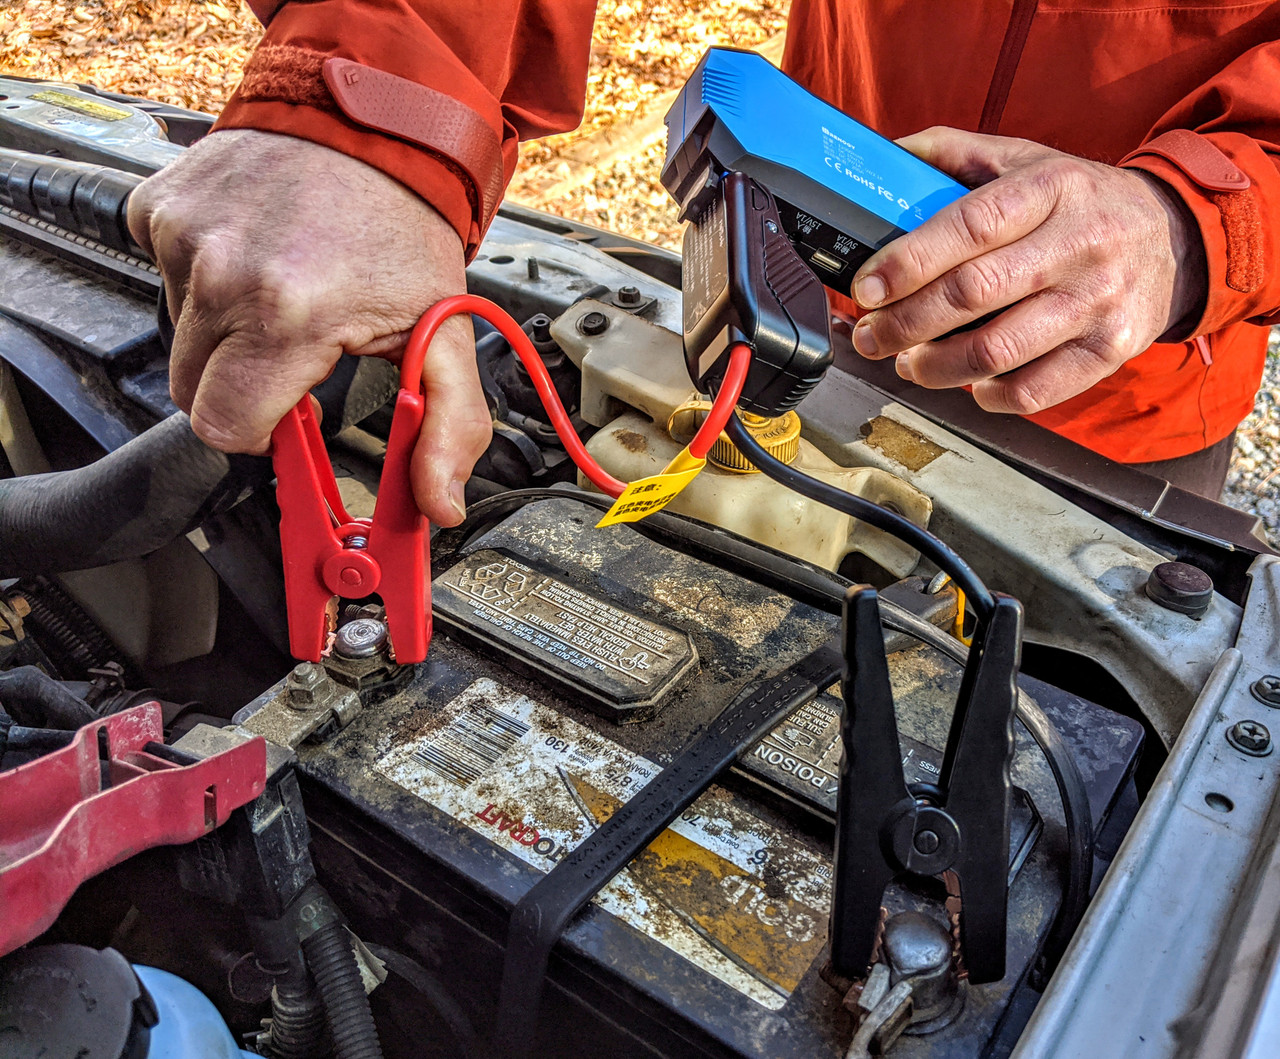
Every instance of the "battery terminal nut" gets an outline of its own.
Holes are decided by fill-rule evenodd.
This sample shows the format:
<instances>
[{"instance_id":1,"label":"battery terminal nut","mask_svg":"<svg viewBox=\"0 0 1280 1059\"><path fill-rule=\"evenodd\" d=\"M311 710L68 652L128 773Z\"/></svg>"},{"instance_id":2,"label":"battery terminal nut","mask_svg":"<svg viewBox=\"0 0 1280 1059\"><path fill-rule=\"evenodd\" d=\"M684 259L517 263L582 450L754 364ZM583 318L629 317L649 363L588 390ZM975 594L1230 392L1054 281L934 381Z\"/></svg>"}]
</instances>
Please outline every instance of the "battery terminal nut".
<instances>
[{"instance_id":1,"label":"battery terminal nut","mask_svg":"<svg viewBox=\"0 0 1280 1059\"><path fill-rule=\"evenodd\" d=\"M324 669L333 681L358 693L364 706L370 706L398 690L410 680L415 670L414 665L398 665L395 659L387 625L378 606L368 606L354 612L336 631L332 654L326 659Z\"/></svg>"},{"instance_id":2,"label":"battery terminal nut","mask_svg":"<svg viewBox=\"0 0 1280 1059\"><path fill-rule=\"evenodd\" d=\"M324 686L327 680L327 676L322 666L309 662L302 662L291 671L286 680L286 694L289 705L301 710L309 710L316 705L324 694Z\"/></svg>"}]
</instances>

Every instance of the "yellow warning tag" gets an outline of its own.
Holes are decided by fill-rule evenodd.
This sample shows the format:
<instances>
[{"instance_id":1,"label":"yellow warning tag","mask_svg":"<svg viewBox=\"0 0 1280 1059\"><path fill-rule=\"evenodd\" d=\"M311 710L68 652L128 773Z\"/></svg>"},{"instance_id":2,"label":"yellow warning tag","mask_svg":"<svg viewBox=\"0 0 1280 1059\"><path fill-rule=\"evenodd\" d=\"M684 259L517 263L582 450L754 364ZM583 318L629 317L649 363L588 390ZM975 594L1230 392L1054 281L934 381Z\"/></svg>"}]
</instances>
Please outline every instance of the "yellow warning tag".
<instances>
[{"instance_id":1,"label":"yellow warning tag","mask_svg":"<svg viewBox=\"0 0 1280 1059\"><path fill-rule=\"evenodd\" d=\"M706 460L693 457L687 447L674 457L662 472L630 483L598 523L596 529L620 523L635 522L663 509L695 478L705 465Z\"/></svg>"},{"instance_id":2,"label":"yellow warning tag","mask_svg":"<svg viewBox=\"0 0 1280 1059\"><path fill-rule=\"evenodd\" d=\"M31 99L48 103L106 121L112 122L128 118L132 112L126 109L57 90L46 90L32 94Z\"/></svg>"}]
</instances>

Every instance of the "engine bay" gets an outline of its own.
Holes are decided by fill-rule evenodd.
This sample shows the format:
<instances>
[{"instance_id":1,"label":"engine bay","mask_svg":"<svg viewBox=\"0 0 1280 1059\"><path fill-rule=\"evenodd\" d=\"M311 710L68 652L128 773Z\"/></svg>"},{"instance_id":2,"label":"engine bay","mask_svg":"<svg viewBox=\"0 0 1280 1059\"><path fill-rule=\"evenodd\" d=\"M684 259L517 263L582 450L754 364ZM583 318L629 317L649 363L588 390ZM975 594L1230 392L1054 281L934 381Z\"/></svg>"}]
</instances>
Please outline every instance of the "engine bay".
<instances>
[{"instance_id":1,"label":"engine bay","mask_svg":"<svg viewBox=\"0 0 1280 1059\"><path fill-rule=\"evenodd\" d=\"M578 474L510 340L477 318L475 351L495 433L467 488L467 520L430 533L431 646L423 663L396 659L389 602L372 592L336 603L320 660L292 658L272 461L209 451L170 400L160 276L130 242L121 214L136 175L157 167L47 132L33 102L0 135L0 703L0 888L7 925L0 965L0 1054L77 1054L75 1041L97 1040L107 1055L557 1055L974 1057L1105 1054L1247 1054L1217 1050L1231 1011L1264 1027L1277 967L1248 961L1278 903L1269 827L1280 790L1269 730L1280 702L1275 555L1243 516L1086 453L1025 423L1009 425L912 396L836 334L835 364L793 412L746 427L769 455L941 538L995 592L1011 625L972 646L974 601L913 543L751 471L727 438L678 497L639 523L597 526L612 501ZM708 412L683 358L679 255L507 206L468 270L468 287L519 321L592 459L624 483L663 473ZM341 503L355 519L374 516L392 427L398 372L377 358L347 358L314 393ZM54 1015L60 979L102 999L95 1024Z\"/></svg>"}]
</instances>

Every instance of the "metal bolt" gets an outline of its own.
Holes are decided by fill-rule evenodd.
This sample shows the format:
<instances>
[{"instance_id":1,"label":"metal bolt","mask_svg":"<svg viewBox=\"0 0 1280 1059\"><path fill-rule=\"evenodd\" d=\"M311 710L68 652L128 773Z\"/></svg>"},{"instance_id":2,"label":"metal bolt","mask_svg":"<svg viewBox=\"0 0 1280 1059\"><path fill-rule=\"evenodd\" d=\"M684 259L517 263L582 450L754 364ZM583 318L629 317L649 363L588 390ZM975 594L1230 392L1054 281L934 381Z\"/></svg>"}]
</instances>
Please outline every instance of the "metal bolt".
<instances>
[{"instance_id":1,"label":"metal bolt","mask_svg":"<svg viewBox=\"0 0 1280 1059\"><path fill-rule=\"evenodd\" d=\"M1232 746L1244 753L1260 757L1270 754L1272 749L1270 733L1266 726L1254 720L1245 720L1235 724L1227 732L1227 740Z\"/></svg>"},{"instance_id":2,"label":"metal bolt","mask_svg":"<svg viewBox=\"0 0 1280 1059\"><path fill-rule=\"evenodd\" d=\"M927 593L931 595L941 592L951 580L950 575L943 571L939 571L929 582L926 589Z\"/></svg>"},{"instance_id":3,"label":"metal bolt","mask_svg":"<svg viewBox=\"0 0 1280 1059\"><path fill-rule=\"evenodd\" d=\"M1280 676L1272 675L1265 675L1253 683L1250 688L1251 694L1259 701L1271 707L1280 708Z\"/></svg>"},{"instance_id":4,"label":"metal bolt","mask_svg":"<svg viewBox=\"0 0 1280 1059\"><path fill-rule=\"evenodd\" d=\"M768 231L772 233L777 233L779 229L776 223L771 220L765 220L765 226Z\"/></svg>"},{"instance_id":5,"label":"metal bolt","mask_svg":"<svg viewBox=\"0 0 1280 1059\"><path fill-rule=\"evenodd\" d=\"M342 657L352 659L372 657L386 644L389 631L383 622L370 618L359 618L344 625L337 630L334 648L335 652Z\"/></svg>"},{"instance_id":6,"label":"metal bolt","mask_svg":"<svg viewBox=\"0 0 1280 1059\"><path fill-rule=\"evenodd\" d=\"M609 318L603 313L594 311L586 314L578 321L578 329L586 336L596 336L601 334L609 328Z\"/></svg>"},{"instance_id":7,"label":"metal bolt","mask_svg":"<svg viewBox=\"0 0 1280 1059\"><path fill-rule=\"evenodd\" d=\"M917 852L923 855L930 855L937 851L940 844L939 836L934 832L930 830L925 830L916 834L914 838L914 846Z\"/></svg>"},{"instance_id":8,"label":"metal bolt","mask_svg":"<svg viewBox=\"0 0 1280 1059\"><path fill-rule=\"evenodd\" d=\"M529 257L527 260L527 275L529 280L536 281L540 278L539 260L535 257Z\"/></svg>"},{"instance_id":9,"label":"metal bolt","mask_svg":"<svg viewBox=\"0 0 1280 1059\"><path fill-rule=\"evenodd\" d=\"M319 685L325 678L326 674L322 666L312 662L303 662L295 666L288 676L287 683L290 688L303 688L312 689Z\"/></svg>"},{"instance_id":10,"label":"metal bolt","mask_svg":"<svg viewBox=\"0 0 1280 1059\"><path fill-rule=\"evenodd\" d=\"M307 710L314 704L317 691L326 679L327 675L323 667L312 662L303 662L294 667L286 681L286 701L293 707L300 710Z\"/></svg>"},{"instance_id":11,"label":"metal bolt","mask_svg":"<svg viewBox=\"0 0 1280 1059\"><path fill-rule=\"evenodd\" d=\"M620 305L629 306L634 306L639 304L643 299L640 290L636 287L629 284L618 289L617 300Z\"/></svg>"},{"instance_id":12,"label":"metal bolt","mask_svg":"<svg viewBox=\"0 0 1280 1059\"><path fill-rule=\"evenodd\" d=\"M1206 572L1190 564L1179 562L1166 562L1157 565L1151 572L1145 586L1147 596L1161 606L1198 620L1207 612L1212 602L1214 591L1213 581Z\"/></svg>"}]
</instances>

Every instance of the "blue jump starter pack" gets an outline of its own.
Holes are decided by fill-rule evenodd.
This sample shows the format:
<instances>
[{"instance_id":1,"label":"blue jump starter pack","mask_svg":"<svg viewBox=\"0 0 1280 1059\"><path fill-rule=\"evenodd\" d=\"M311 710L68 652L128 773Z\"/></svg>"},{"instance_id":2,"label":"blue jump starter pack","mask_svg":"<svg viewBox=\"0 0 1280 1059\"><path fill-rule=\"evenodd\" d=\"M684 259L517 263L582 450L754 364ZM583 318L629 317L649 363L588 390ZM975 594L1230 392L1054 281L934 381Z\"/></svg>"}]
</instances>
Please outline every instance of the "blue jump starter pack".
<instances>
[{"instance_id":1,"label":"blue jump starter pack","mask_svg":"<svg viewBox=\"0 0 1280 1059\"><path fill-rule=\"evenodd\" d=\"M666 115L669 142L661 180L689 223L684 242L684 341L690 375L702 391L714 389L724 374L729 344L745 340L756 352L740 405L759 414L777 415L798 403L819 381L832 359L825 286L847 294L859 265L876 250L915 227L967 191L961 184L805 90L757 53L714 47L705 55Z\"/></svg>"},{"instance_id":2,"label":"blue jump starter pack","mask_svg":"<svg viewBox=\"0 0 1280 1059\"><path fill-rule=\"evenodd\" d=\"M856 268L875 250L915 227L967 191L961 184L807 91L757 53L714 47L703 58L667 114L668 149L661 182L681 206L681 220L691 220L704 206L724 173L739 171L767 189L777 199L785 230L805 260L828 287L847 293Z\"/></svg>"}]
</instances>

